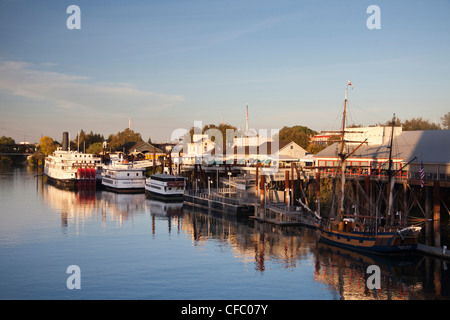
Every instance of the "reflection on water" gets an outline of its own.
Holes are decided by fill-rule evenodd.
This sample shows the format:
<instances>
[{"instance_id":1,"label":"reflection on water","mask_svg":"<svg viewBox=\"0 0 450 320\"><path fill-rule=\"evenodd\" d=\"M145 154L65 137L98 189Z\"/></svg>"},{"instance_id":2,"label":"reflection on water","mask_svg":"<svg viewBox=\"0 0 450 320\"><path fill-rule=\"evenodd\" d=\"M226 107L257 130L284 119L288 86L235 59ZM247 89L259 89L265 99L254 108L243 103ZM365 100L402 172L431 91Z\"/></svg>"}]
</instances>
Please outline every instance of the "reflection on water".
<instances>
[{"instance_id":1,"label":"reflection on water","mask_svg":"<svg viewBox=\"0 0 450 320\"><path fill-rule=\"evenodd\" d=\"M429 269L432 262L435 268L446 268L445 263L436 259L414 254L409 254L401 256L388 256L364 254L324 244L319 243L315 257L315 279L325 284L337 292L340 299L372 299L391 300L444 298L441 291L440 286L434 288L434 280L429 280L436 276L435 270ZM366 271L371 264L379 267L381 272L381 288L370 290L366 284L369 276L373 273Z\"/></svg>"},{"instance_id":2,"label":"reflection on water","mask_svg":"<svg viewBox=\"0 0 450 320\"><path fill-rule=\"evenodd\" d=\"M252 281L272 281L263 283L263 290L280 292L276 299L297 299L290 293L283 296L283 290L290 292L297 290L294 284L299 281L316 284L302 287L306 291L300 296L312 299L317 296L323 297L323 290L333 299L450 299L449 276L446 261L419 254L412 254L400 256L386 256L362 254L318 242L315 230L301 227L281 227L249 220L239 220L235 217L201 210L178 203L167 203L146 198L144 194L121 194L99 190L67 191L47 184L41 176L35 177L35 171L2 169L0 189L3 201L18 201L18 197L8 197L27 185L38 195L37 200L30 198L26 201L42 201L54 214L55 220L60 220L60 228L65 236L70 238L69 228L79 237L97 235L102 230L115 230L124 228L131 224L140 226L139 232L150 235L150 243L140 243L144 252L158 254L158 261L174 261L170 250L155 251L159 246L164 247L168 242L175 246L186 240L194 248L212 247L218 250L201 251L201 255L208 255L208 261L218 274L227 272L223 259L227 252L231 252L230 258L238 262L237 268L243 278L257 275L269 275L275 277L257 278ZM381 271L381 289L369 290L366 284L369 275L366 268L371 265L378 265ZM188 262L182 260L170 265L175 274L185 272L183 265ZM105 242L96 244L91 250L102 252L108 250L108 237ZM196 265L199 284L203 273L210 272ZM176 235L162 240L157 234ZM132 228L126 239L132 238L134 234ZM159 274L152 274L152 281L159 278ZM184 259L195 260L192 256L178 257ZM211 283L212 287L224 285ZM235 292L230 292L227 296L233 296ZM10 221L2 217L6 224ZM0 240L0 253L3 244ZM230 290L225 286L222 291Z\"/></svg>"}]
</instances>

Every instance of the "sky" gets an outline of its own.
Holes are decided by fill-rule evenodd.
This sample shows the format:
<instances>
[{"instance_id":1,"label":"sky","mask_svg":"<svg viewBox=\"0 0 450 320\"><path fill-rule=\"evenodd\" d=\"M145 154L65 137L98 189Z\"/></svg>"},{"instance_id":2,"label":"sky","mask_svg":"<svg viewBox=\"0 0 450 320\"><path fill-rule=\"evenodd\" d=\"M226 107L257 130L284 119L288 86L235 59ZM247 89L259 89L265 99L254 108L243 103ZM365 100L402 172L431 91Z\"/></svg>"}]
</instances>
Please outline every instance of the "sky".
<instances>
[{"instance_id":1,"label":"sky","mask_svg":"<svg viewBox=\"0 0 450 320\"><path fill-rule=\"evenodd\" d=\"M10 136L19 141L38 142L40 137L49 136L59 141L66 130L73 138L81 130L108 135L122 131L129 126L146 140L150 137L153 142L169 142L177 129L190 129L196 120L205 124L225 122L244 129L248 102L250 128L273 130L287 126L302 125L317 131L339 129L348 79L354 87L349 87L348 122L364 126L389 121L394 113L402 120L420 117L438 123L450 109L450 0L413 1L347 0L340 1L264 0L179 0L152 1L32 0L0 0L0 136ZM66 22L74 17L66 10L71 4L80 7L80 29L69 29ZM372 21L374 11L366 12L371 4L380 8L379 29L368 29L367 20Z\"/></svg>"}]
</instances>

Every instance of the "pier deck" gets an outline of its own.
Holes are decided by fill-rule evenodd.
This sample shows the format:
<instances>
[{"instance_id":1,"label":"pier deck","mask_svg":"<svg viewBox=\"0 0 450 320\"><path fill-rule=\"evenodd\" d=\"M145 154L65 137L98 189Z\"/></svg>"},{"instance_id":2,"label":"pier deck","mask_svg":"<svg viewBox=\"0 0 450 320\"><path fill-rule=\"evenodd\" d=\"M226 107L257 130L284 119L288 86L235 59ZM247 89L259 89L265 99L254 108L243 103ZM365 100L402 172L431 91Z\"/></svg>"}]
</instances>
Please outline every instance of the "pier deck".
<instances>
[{"instance_id":1,"label":"pier deck","mask_svg":"<svg viewBox=\"0 0 450 320\"><path fill-rule=\"evenodd\" d=\"M230 198L214 194L192 191L193 190L185 192L183 196L183 202L187 204L195 206L222 212L232 214L239 216L250 216L254 211L254 207L238 199L234 198Z\"/></svg>"},{"instance_id":2,"label":"pier deck","mask_svg":"<svg viewBox=\"0 0 450 320\"><path fill-rule=\"evenodd\" d=\"M430 246L423 244L419 243L417 247L417 251L427 254L433 255L441 258L450 259L450 250L446 250L448 249L444 246L445 247L436 247Z\"/></svg>"},{"instance_id":3,"label":"pier deck","mask_svg":"<svg viewBox=\"0 0 450 320\"><path fill-rule=\"evenodd\" d=\"M251 219L269 223L282 226L305 226L315 228L314 221L314 214L310 212L306 211L301 207L295 206L287 206L283 204L267 204L263 207L257 204L255 207L255 215L248 217Z\"/></svg>"}]
</instances>

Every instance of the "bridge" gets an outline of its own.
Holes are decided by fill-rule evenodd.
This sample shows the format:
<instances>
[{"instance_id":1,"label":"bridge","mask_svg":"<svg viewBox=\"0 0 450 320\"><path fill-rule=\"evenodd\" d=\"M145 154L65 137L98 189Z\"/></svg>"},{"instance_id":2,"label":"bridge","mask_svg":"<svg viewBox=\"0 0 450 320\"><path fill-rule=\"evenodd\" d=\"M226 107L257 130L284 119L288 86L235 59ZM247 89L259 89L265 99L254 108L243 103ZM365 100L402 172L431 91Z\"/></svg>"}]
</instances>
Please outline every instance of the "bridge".
<instances>
[{"instance_id":1,"label":"bridge","mask_svg":"<svg viewBox=\"0 0 450 320\"><path fill-rule=\"evenodd\" d=\"M34 145L26 144L0 144L0 156L27 156L32 155L35 151L35 147Z\"/></svg>"}]
</instances>

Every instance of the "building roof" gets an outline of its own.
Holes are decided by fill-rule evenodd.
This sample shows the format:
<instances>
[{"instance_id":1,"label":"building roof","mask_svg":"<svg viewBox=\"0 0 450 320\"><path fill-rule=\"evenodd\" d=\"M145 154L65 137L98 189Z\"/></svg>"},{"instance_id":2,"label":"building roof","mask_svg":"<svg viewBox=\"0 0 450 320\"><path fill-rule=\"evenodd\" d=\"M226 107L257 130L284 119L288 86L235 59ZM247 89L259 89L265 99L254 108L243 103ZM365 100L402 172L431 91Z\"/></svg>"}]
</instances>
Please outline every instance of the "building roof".
<instances>
[{"instance_id":1,"label":"building roof","mask_svg":"<svg viewBox=\"0 0 450 320\"><path fill-rule=\"evenodd\" d=\"M290 141L279 141L278 144L278 149L276 149L276 143L273 143L273 141L269 141L269 142L262 143L258 148L265 153L269 155L272 154L274 154L280 151L291 143L295 143L296 142Z\"/></svg>"},{"instance_id":2,"label":"building roof","mask_svg":"<svg viewBox=\"0 0 450 320\"><path fill-rule=\"evenodd\" d=\"M145 154L146 153L152 153L153 151L154 146L146 142L142 141L134 143L127 143L125 146L126 150L130 153L132 153L136 152ZM160 149L156 147L155 148L155 152L158 153L165 153Z\"/></svg>"},{"instance_id":3,"label":"building roof","mask_svg":"<svg viewBox=\"0 0 450 320\"><path fill-rule=\"evenodd\" d=\"M258 146L236 146L232 147L234 155L241 156L248 155L246 156L253 155L264 155L269 156L274 154L280 151L284 148L292 143L297 144L292 141L279 141L277 149L275 144L272 142L265 142ZM225 144L222 149L216 147L211 150L211 155L215 155L216 153L221 154L222 151L224 155L231 150L228 150Z\"/></svg>"},{"instance_id":4,"label":"building roof","mask_svg":"<svg viewBox=\"0 0 450 320\"><path fill-rule=\"evenodd\" d=\"M405 131L395 137L393 143L392 158L403 159L403 161L410 161L415 157L424 163L450 163L450 130L426 130L422 131ZM376 159L378 158L389 159L389 149L387 145L363 145L350 157L355 158L367 158ZM339 143L335 143L316 154L314 158L336 158L339 148ZM348 144L350 151L354 150L358 144Z\"/></svg>"}]
</instances>

